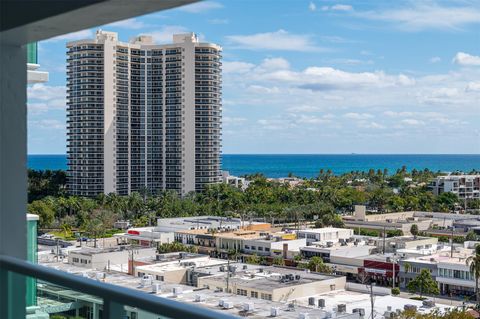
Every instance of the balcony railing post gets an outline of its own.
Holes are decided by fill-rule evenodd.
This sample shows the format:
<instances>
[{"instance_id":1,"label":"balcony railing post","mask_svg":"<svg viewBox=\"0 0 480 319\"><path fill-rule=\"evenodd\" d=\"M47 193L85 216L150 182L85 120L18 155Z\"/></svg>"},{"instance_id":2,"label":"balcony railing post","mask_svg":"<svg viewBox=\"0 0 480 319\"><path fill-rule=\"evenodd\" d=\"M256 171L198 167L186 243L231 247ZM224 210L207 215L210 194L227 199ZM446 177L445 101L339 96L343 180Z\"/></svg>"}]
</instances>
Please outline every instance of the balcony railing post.
<instances>
[{"instance_id":1,"label":"balcony railing post","mask_svg":"<svg viewBox=\"0 0 480 319\"><path fill-rule=\"evenodd\" d=\"M0 296L1 296L0 303L0 318L11 319L21 318L25 318L26 305L25 292L25 278L23 275L12 272L5 269L0 269L0 287L1 291ZM23 314L23 317L18 316Z\"/></svg>"},{"instance_id":2,"label":"balcony railing post","mask_svg":"<svg viewBox=\"0 0 480 319\"><path fill-rule=\"evenodd\" d=\"M105 299L104 297L102 318L109 319L122 319L126 317L126 313L124 309L123 305L106 298Z\"/></svg>"},{"instance_id":3,"label":"balcony railing post","mask_svg":"<svg viewBox=\"0 0 480 319\"><path fill-rule=\"evenodd\" d=\"M27 137L26 132L27 117L26 108L27 64L26 48L12 42L0 31L0 151L0 254L11 256L25 260L27 247L26 242L27 177L26 168L27 146L26 141ZM8 273L5 269L0 269L1 273L0 290L0 318L7 319L25 318L25 281L23 276ZM0 12L4 2L0 1Z\"/></svg>"}]
</instances>

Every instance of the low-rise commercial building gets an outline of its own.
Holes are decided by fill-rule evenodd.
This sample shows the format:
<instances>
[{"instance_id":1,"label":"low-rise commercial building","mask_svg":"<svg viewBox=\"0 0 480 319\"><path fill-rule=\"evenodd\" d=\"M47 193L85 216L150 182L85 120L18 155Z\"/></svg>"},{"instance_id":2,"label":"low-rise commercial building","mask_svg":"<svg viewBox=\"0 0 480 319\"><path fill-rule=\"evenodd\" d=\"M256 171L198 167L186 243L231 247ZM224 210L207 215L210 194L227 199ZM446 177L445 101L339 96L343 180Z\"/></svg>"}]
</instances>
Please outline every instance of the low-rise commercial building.
<instances>
[{"instance_id":1,"label":"low-rise commercial building","mask_svg":"<svg viewBox=\"0 0 480 319\"><path fill-rule=\"evenodd\" d=\"M182 253L170 253L157 255L157 260L152 264L135 267L134 275L138 277L149 276L153 279L164 282L175 284L181 284L195 286L197 285L196 278L193 274L194 271L199 271L203 268L209 269L227 264L228 260L212 258L208 256L181 252Z\"/></svg>"},{"instance_id":2,"label":"low-rise commercial building","mask_svg":"<svg viewBox=\"0 0 480 319\"><path fill-rule=\"evenodd\" d=\"M160 244L170 243L174 241L174 233L161 231L158 227L140 227L136 228L132 228L128 229L126 233L114 234L118 241L119 242L137 246L150 247L155 247Z\"/></svg>"},{"instance_id":3,"label":"low-rise commercial building","mask_svg":"<svg viewBox=\"0 0 480 319\"><path fill-rule=\"evenodd\" d=\"M354 233L352 229L342 228L324 227L326 228L318 228L298 230L297 233L297 237L300 239L305 238L307 243L310 244L316 242L320 244L326 244L329 242L334 243L351 238Z\"/></svg>"},{"instance_id":4,"label":"low-rise commercial building","mask_svg":"<svg viewBox=\"0 0 480 319\"><path fill-rule=\"evenodd\" d=\"M381 231L392 231L390 230L400 231L405 235L411 235L410 230L414 223L420 231L425 231L433 227L441 229L445 229L452 226L452 219L442 216L434 217L434 215L438 213L413 211L379 214L367 214L365 206L356 204L354 214L350 216L344 216L343 219L345 226L354 229L367 229Z\"/></svg>"},{"instance_id":5,"label":"low-rise commercial building","mask_svg":"<svg viewBox=\"0 0 480 319\"><path fill-rule=\"evenodd\" d=\"M118 269L121 265L125 265L125 272L128 268L128 263L130 259L149 257L155 256L156 252L156 248L133 248L129 247L111 248L91 248L85 247L81 249L70 251L68 255L68 263L76 266L99 270L109 269L114 268Z\"/></svg>"},{"instance_id":6,"label":"low-rise commercial building","mask_svg":"<svg viewBox=\"0 0 480 319\"><path fill-rule=\"evenodd\" d=\"M208 276L198 278L198 287L203 287L212 290L220 290L257 299L262 299L272 301L286 301L307 296L323 293L345 288L345 277L341 276L329 276L292 269L276 267L265 267L252 270L248 269Z\"/></svg>"},{"instance_id":7,"label":"low-rise commercial building","mask_svg":"<svg viewBox=\"0 0 480 319\"><path fill-rule=\"evenodd\" d=\"M274 257L281 256L286 259L288 258L291 259L294 255L299 254L301 247L307 246L306 238L297 239L289 240L284 240L281 236L269 235L264 238L258 239L254 239L244 240L242 252L249 254L256 254L260 256L270 256Z\"/></svg>"}]
</instances>

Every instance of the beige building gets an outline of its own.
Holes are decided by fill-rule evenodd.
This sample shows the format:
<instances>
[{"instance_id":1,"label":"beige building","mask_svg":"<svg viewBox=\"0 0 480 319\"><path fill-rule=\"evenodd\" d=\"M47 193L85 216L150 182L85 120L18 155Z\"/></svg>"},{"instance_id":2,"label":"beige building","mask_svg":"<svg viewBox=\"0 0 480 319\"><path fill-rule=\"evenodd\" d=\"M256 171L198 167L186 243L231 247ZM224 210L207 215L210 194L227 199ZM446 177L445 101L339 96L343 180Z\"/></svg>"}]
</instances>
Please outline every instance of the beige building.
<instances>
[{"instance_id":1,"label":"beige building","mask_svg":"<svg viewBox=\"0 0 480 319\"><path fill-rule=\"evenodd\" d=\"M125 272L128 268L128 263L130 258L142 258L155 256L156 252L156 248L140 248L130 249L126 249L110 248L85 248L70 251L68 255L68 263L72 265L92 269L101 270L115 268L116 270L125 266Z\"/></svg>"},{"instance_id":2,"label":"beige building","mask_svg":"<svg viewBox=\"0 0 480 319\"><path fill-rule=\"evenodd\" d=\"M150 276L151 279L174 284L178 284L195 285L196 283L193 278L192 273L193 269L199 270L197 269L216 267L227 264L227 260L211 258L208 256L183 253L170 253L158 255L156 263L135 267L134 274L136 277Z\"/></svg>"},{"instance_id":3,"label":"beige building","mask_svg":"<svg viewBox=\"0 0 480 319\"><path fill-rule=\"evenodd\" d=\"M347 216L343 217L345 226L354 229L362 228L376 230L398 230L402 231L404 235L410 235L410 230L412 225L417 225L419 230L423 231L427 230L433 226L437 226L441 228L445 228L452 225L452 219L444 218L437 218L430 214L437 214L435 213L420 212L414 211L400 212L380 214L366 214L366 207L362 205L356 205L354 213L352 216Z\"/></svg>"},{"instance_id":4,"label":"beige building","mask_svg":"<svg viewBox=\"0 0 480 319\"><path fill-rule=\"evenodd\" d=\"M198 277L198 287L203 287L212 290L219 290L258 299L287 302L289 300L320 294L336 290L345 289L346 277L329 276L292 269L276 267L264 267L259 269L245 270L202 277Z\"/></svg>"},{"instance_id":5,"label":"beige building","mask_svg":"<svg viewBox=\"0 0 480 319\"><path fill-rule=\"evenodd\" d=\"M153 193L163 190L174 190L183 196L189 192L202 190L206 185L221 182L221 47L215 44L200 42L194 33L173 35L173 44L156 45L150 36L137 36L127 43L119 41L117 33L98 30L94 39L74 41L67 44L67 118L68 190L72 195L95 196L101 193L117 193L123 195L146 189Z\"/></svg>"}]
</instances>

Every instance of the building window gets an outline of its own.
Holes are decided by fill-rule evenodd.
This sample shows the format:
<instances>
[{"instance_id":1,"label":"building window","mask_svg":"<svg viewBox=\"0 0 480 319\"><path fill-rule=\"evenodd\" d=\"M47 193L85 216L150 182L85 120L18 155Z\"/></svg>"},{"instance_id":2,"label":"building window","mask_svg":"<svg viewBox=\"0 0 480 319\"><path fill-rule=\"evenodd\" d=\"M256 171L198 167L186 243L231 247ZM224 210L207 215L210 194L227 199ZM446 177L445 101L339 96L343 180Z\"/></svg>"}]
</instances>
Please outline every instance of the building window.
<instances>
[{"instance_id":1,"label":"building window","mask_svg":"<svg viewBox=\"0 0 480 319\"><path fill-rule=\"evenodd\" d=\"M247 296L247 290L241 289L237 289L237 295Z\"/></svg>"},{"instance_id":2,"label":"building window","mask_svg":"<svg viewBox=\"0 0 480 319\"><path fill-rule=\"evenodd\" d=\"M272 300L272 296L271 294L261 293L261 299L267 300L271 301Z\"/></svg>"},{"instance_id":3,"label":"building window","mask_svg":"<svg viewBox=\"0 0 480 319\"><path fill-rule=\"evenodd\" d=\"M253 298L257 298L258 300L258 292L254 291L251 291L251 297Z\"/></svg>"}]
</instances>

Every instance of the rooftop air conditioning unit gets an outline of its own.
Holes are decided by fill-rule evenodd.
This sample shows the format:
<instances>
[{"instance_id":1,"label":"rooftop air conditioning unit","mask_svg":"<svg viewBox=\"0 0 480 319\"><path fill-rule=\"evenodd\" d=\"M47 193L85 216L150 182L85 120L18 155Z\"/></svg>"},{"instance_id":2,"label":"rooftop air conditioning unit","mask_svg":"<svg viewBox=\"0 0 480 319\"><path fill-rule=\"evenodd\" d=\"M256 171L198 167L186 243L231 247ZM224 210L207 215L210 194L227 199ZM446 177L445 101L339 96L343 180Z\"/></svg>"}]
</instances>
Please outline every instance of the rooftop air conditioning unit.
<instances>
[{"instance_id":1,"label":"rooftop air conditioning unit","mask_svg":"<svg viewBox=\"0 0 480 319\"><path fill-rule=\"evenodd\" d=\"M173 295L176 296L180 295L182 292L182 291L181 287L173 287L172 290Z\"/></svg>"},{"instance_id":2,"label":"rooftop air conditioning unit","mask_svg":"<svg viewBox=\"0 0 480 319\"><path fill-rule=\"evenodd\" d=\"M156 284L152 285L152 293L156 294L161 293L161 287L159 283L154 283Z\"/></svg>"},{"instance_id":3,"label":"rooftop air conditioning unit","mask_svg":"<svg viewBox=\"0 0 480 319\"><path fill-rule=\"evenodd\" d=\"M278 307L271 307L270 312L270 316L272 317L276 317L280 315L280 308Z\"/></svg>"},{"instance_id":4,"label":"rooftop air conditioning unit","mask_svg":"<svg viewBox=\"0 0 480 319\"><path fill-rule=\"evenodd\" d=\"M309 317L308 313L300 313L298 318L301 319L308 319Z\"/></svg>"},{"instance_id":5,"label":"rooftop air conditioning unit","mask_svg":"<svg viewBox=\"0 0 480 319\"><path fill-rule=\"evenodd\" d=\"M220 299L218 303L218 306L223 307L225 302L228 301L224 299Z\"/></svg>"},{"instance_id":6,"label":"rooftop air conditioning unit","mask_svg":"<svg viewBox=\"0 0 480 319\"><path fill-rule=\"evenodd\" d=\"M144 275L141 279L141 286L147 286L152 285L153 277L150 275Z\"/></svg>"},{"instance_id":7,"label":"rooftop air conditioning unit","mask_svg":"<svg viewBox=\"0 0 480 319\"><path fill-rule=\"evenodd\" d=\"M248 312L253 312L254 310L254 303L250 302L248 303L244 303L242 306L243 311Z\"/></svg>"},{"instance_id":8,"label":"rooftop air conditioning unit","mask_svg":"<svg viewBox=\"0 0 480 319\"><path fill-rule=\"evenodd\" d=\"M198 294L196 295L195 296L195 302L204 302L205 300L205 296L203 295Z\"/></svg>"},{"instance_id":9,"label":"rooftop air conditioning unit","mask_svg":"<svg viewBox=\"0 0 480 319\"><path fill-rule=\"evenodd\" d=\"M233 302L228 301L224 301L223 306L224 309L232 309L234 307Z\"/></svg>"},{"instance_id":10,"label":"rooftop air conditioning unit","mask_svg":"<svg viewBox=\"0 0 480 319\"><path fill-rule=\"evenodd\" d=\"M318 307L321 308L325 308L325 299L318 299Z\"/></svg>"},{"instance_id":11,"label":"rooftop air conditioning unit","mask_svg":"<svg viewBox=\"0 0 480 319\"><path fill-rule=\"evenodd\" d=\"M337 307L337 312L340 313L345 313L346 311L346 304L338 304Z\"/></svg>"}]
</instances>

